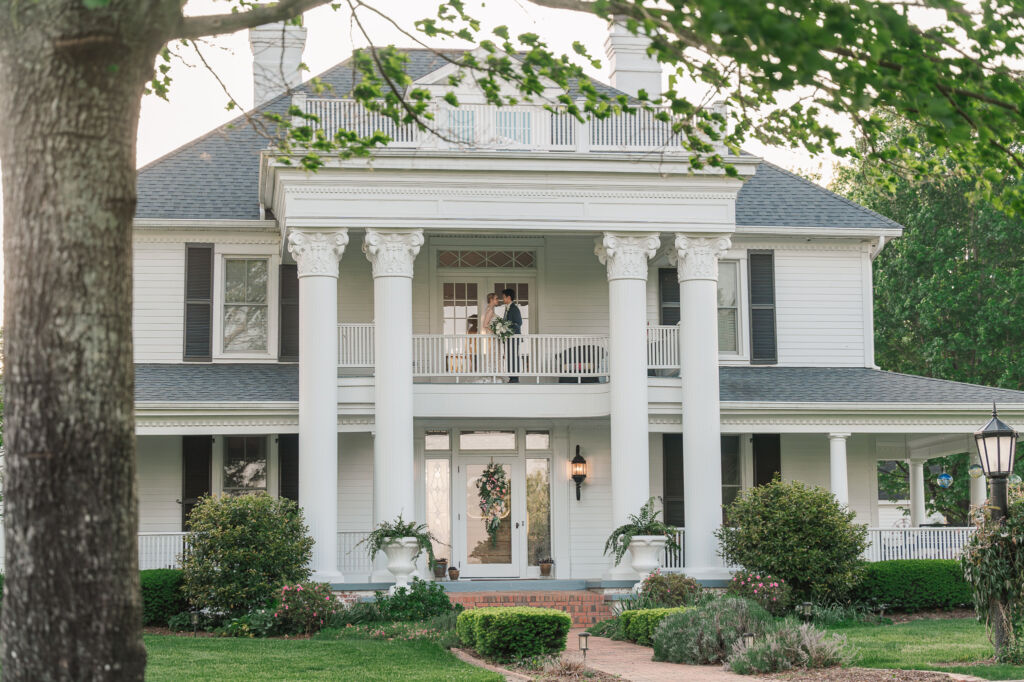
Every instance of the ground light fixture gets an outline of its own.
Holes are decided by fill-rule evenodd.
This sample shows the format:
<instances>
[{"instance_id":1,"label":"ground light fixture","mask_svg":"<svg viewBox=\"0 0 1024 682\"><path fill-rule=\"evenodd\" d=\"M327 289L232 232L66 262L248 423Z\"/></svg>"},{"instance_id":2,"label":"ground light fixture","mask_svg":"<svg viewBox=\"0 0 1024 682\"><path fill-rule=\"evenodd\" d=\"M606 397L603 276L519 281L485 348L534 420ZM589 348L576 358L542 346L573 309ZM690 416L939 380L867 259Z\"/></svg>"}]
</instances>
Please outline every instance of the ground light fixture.
<instances>
[{"instance_id":1,"label":"ground light fixture","mask_svg":"<svg viewBox=\"0 0 1024 682\"><path fill-rule=\"evenodd\" d=\"M742 635L743 648L747 649L751 648L755 642L755 635L749 632L745 632Z\"/></svg>"},{"instance_id":2,"label":"ground light fixture","mask_svg":"<svg viewBox=\"0 0 1024 682\"><path fill-rule=\"evenodd\" d=\"M190 618L191 624L193 628L193 636L196 637L197 633L200 616L200 612L196 610L190 612Z\"/></svg>"},{"instance_id":3,"label":"ground light fixture","mask_svg":"<svg viewBox=\"0 0 1024 682\"><path fill-rule=\"evenodd\" d=\"M580 453L580 446L577 444L575 457L571 460L571 476L576 485L576 498L578 502L581 498L581 485L587 477L587 463Z\"/></svg>"},{"instance_id":4,"label":"ground light fixture","mask_svg":"<svg viewBox=\"0 0 1024 682\"><path fill-rule=\"evenodd\" d=\"M589 644L588 642L590 634L587 632L581 632L579 635L579 649L583 654L584 662L585 662L588 649L589 649Z\"/></svg>"},{"instance_id":5,"label":"ground light fixture","mask_svg":"<svg viewBox=\"0 0 1024 682\"><path fill-rule=\"evenodd\" d=\"M998 418L995 402L993 404L992 417L986 425L974 433L975 440L979 455L981 466L990 483L992 505L997 519L1005 518L1008 506L1007 493L1007 479L1013 472L1015 452L1018 432Z\"/></svg>"},{"instance_id":6,"label":"ground light fixture","mask_svg":"<svg viewBox=\"0 0 1024 682\"><path fill-rule=\"evenodd\" d=\"M809 622L811 618L812 614L813 606L812 602L806 601L799 604L798 611L800 615L804 620Z\"/></svg>"}]
</instances>

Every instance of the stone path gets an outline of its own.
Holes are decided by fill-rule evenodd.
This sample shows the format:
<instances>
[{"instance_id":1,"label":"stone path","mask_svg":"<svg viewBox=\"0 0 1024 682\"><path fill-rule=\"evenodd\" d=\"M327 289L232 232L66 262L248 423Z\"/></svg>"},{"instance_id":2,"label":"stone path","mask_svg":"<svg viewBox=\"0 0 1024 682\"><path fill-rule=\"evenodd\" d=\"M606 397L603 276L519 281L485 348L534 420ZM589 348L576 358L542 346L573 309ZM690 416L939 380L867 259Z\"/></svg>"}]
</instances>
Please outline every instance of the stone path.
<instances>
[{"instance_id":1,"label":"stone path","mask_svg":"<svg viewBox=\"0 0 1024 682\"><path fill-rule=\"evenodd\" d=\"M725 670L723 666L707 666L687 665L652 661L652 649L623 641L616 641L606 638L591 636L586 661L588 667L635 682L677 682L681 680L688 682L735 682L741 680L753 682L759 678L738 675ZM570 631L566 653L574 654L578 652L578 635L583 629L574 629Z\"/></svg>"}]
</instances>

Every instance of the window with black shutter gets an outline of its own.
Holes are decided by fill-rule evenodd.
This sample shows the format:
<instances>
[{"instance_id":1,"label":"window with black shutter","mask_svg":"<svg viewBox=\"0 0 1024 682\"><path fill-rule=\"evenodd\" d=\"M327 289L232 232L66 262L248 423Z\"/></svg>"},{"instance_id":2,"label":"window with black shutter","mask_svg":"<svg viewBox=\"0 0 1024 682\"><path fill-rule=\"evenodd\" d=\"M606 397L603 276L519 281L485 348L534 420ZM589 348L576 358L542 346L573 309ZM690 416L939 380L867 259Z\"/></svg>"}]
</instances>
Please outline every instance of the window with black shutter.
<instances>
[{"instance_id":1,"label":"window with black shutter","mask_svg":"<svg viewBox=\"0 0 1024 682\"><path fill-rule=\"evenodd\" d=\"M279 497L299 502L299 490L298 473L299 469L298 458L298 434L280 434L278 438L279 480Z\"/></svg>"},{"instance_id":2,"label":"window with black shutter","mask_svg":"<svg viewBox=\"0 0 1024 682\"><path fill-rule=\"evenodd\" d=\"M684 472L682 434L663 434L663 500L664 512L663 517L666 523L682 528L685 527L684 498ZM721 461L722 503L725 508L734 501L742 488L741 459L738 435L721 435Z\"/></svg>"},{"instance_id":3,"label":"window with black shutter","mask_svg":"<svg viewBox=\"0 0 1024 682\"><path fill-rule=\"evenodd\" d=\"M280 328L279 361L297 361L299 353L299 288L297 274L297 266L293 264L281 264L280 269Z\"/></svg>"},{"instance_id":4,"label":"window with black shutter","mask_svg":"<svg viewBox=\"0 0 1024 682\"><path fill-rule=\"evenodd\" d=\"M774 280L774 254L770 252L749 252L750 307L751 329L751 364L772 364L777 362L776 324Z\"/></svg>"},{"instance_id":5,"label":"window with black shutter","mask_svg":"<svg viewBox=\"0 0 1024 682\"><path fill-rule=\"evenodd\" d=\"M213 250L213 244L186 244L185 307L184 332L184 345L183 360L188 361L211 361L212 357Z\"/></svg>"},{"instance_id":6,"label":"window with black shutter","mask_svg":"<svg viewBox=\"0 0 1024 682\"><path fill-rule=\"evenodd\" d=\"M211 493L212 444L213 440L211 436L182 436L182 453L183 471L182 486L182 529L188 531L188 517L200 497Z\"/></svg>"},{"instance_id":7,"label":"window with black shutter","mask_svg":"<svg viewBox=\"0 0 1024 682\"><path fill-rule=\"evenodd\" d=\"M779 434L754 434L752 438L752 446L754 470L754 484L758 486L765 485L781 474L781 438Z\"/></svg>"},{"instance_id":8,"label":"window with black shutter","mask_svg":"<svg viewBox=\"0 0 1024 682\"><path fill-rule=\"evenodd\" d=\"M658 272L659 282L659 300L660 308L659 317L661 325L676 325L680 320L680 286L678 280L676 268L660 268Z\"/></svg>"}]
</instances>

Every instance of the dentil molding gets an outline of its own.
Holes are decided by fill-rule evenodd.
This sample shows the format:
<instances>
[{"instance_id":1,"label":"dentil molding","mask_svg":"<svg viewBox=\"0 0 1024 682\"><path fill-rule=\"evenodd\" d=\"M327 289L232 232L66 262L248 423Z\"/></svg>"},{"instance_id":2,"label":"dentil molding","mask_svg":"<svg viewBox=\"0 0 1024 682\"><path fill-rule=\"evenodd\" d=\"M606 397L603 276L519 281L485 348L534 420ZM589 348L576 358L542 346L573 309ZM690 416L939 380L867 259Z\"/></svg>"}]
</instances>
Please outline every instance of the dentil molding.
<instances>
[{"instance_id":1,"label":"dentil molding","mask_svg":"<svg viewBox=\"0 0 1024 682\"><path fill-rule=\"evenodd\" d=\"M413 277L414 261L424 242L423 231L387 231L368 228L363 239L362 250L372 265L373 277Z\"/></svg>"},{"instance_id":2,"label":"dentil molding","mask_svg":"<svg viewBox=\"0 0 1024 682\"><path fill-rule=\"evenodd\" d=\"M648 268L648 260L654 257L660 245L660 237L658 233L639 234L615 233L606 232L602 237L595 240L595 253L602 264L606 265L608 281L627 279L647 280Z\"/></svg>"},{"instance_id":3,"label":"dentil molding","mask_svg":"<svg viewBox=\"0 0 1024 682\"><path fill-rule=\"evenodd\" d=\"M339 274L339 263L349 239L347 228L328 231L293 229L287 234L288 250L297 263L297 277L314 276L328 276L337 278Z\"/></svg>"},{"instance_id":4,"label":"dentil molding","mask_svg":"<svg viewBox=\"0 0 1024 682\"><path fill-rule=\"evenodd\" d=\"M678 282L693 280L707 280L718 281L718 259L732 246L729 238L725 236L716 236L708 237L677 234L675 239L674 250L669 253L669 261L677 267Z\"/></svg>"}]
</instances>

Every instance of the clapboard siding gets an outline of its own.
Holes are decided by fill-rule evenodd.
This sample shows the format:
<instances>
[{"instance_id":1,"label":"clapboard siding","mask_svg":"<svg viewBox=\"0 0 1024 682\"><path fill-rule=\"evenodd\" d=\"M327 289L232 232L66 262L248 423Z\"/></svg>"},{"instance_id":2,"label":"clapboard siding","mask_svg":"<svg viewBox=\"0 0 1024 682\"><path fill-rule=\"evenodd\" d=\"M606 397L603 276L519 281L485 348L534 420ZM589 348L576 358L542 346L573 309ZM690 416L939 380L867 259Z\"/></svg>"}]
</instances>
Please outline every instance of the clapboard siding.
<instances>
[{"instance_id":1,"label":"clapboard siding","mask_svg":"<svg viewBox=\"0 0 1024 682\"><path fill-rule=\"evenodd\" d=\"M602 576L611 566L609 558L603 554L604 543L612 526L611 505L611 480L610 435L608 422L580 422L571 425L569 431L569 443L573 445L579 444L586 455L588 474L582 489L581 500L577 502L573 485L569 509L569 536L571 540L571 578L590 578Z\"/></svg>"},{"instance_id":2,"label":"clapboard siding","mask_svg":"<svg viewBox=\"0 0 1024 682\"><path fill-rule=\"evenodd\" d=\"M372 528L373 492L373 442L369 433L345 433L339 435L338 501L339 519L338 531L367 531Z\"/></svg>"},{"instance_id":3,"label":"clapboard siding","mask_svg":"<svg viewBox=\"0 0 1024 682\"><path fill-rule=\"evenodd\" d=\"M181 436L139 436L137 440L137 477L139 504L139 532L176 532L181 530L181 507L177 500L181 497L182 483Z\"/></svg>"},{"instance_id":4,"label":"clapboard siding","mask_svg":"<svg viewBox=\"0 0 1024 682\"><path fill-rule=\"evenodd\" d=\"M830 452L827 434L781 434L781 473L784 481L798 481L830 490ZM870 499L876 490L872 478L875 474L876 458L874 436L858 434L847 439L847 463L849 506L857 515L857 522L872 525L876 522L874 518L876 505Z\"/></svg>"},{"instance_id":5,"label":"clapboard siding","mask_svg":"<svg viewBox=\"0 0 1024 682\"><path fill-rule=\"evenodd\" d=\"M548 333L604 334L608 332L608 285L605 266L601 265L594 253L594 236L580 237L547 237L544 258L544 275L541 294L541 332Z\"/></svg>"},{"instance_id":6,"label":"clapboard siding","mask_svg":"<svg viewBox=\"0 0 1024 682\"><path fill-rule=\"evenodd\" d=\"M373 283L371 265L362 251L362 235L350 233L350 242L346 248L339 266L338 320L342 323L368 323L373 321Z\"/></svg>"},{"instance_id":7,"label":"clapboard siding","mask_svg":"<svg viewBox=\"0 0 1024 682\"><path fill-rule=\"evenodd\" d=\"M136 362L182 362L183 341L185 249L184 240L180 243L152 242L134 242L133 282L133 325L134 355Z\"/></svg>"}]
</instances>

